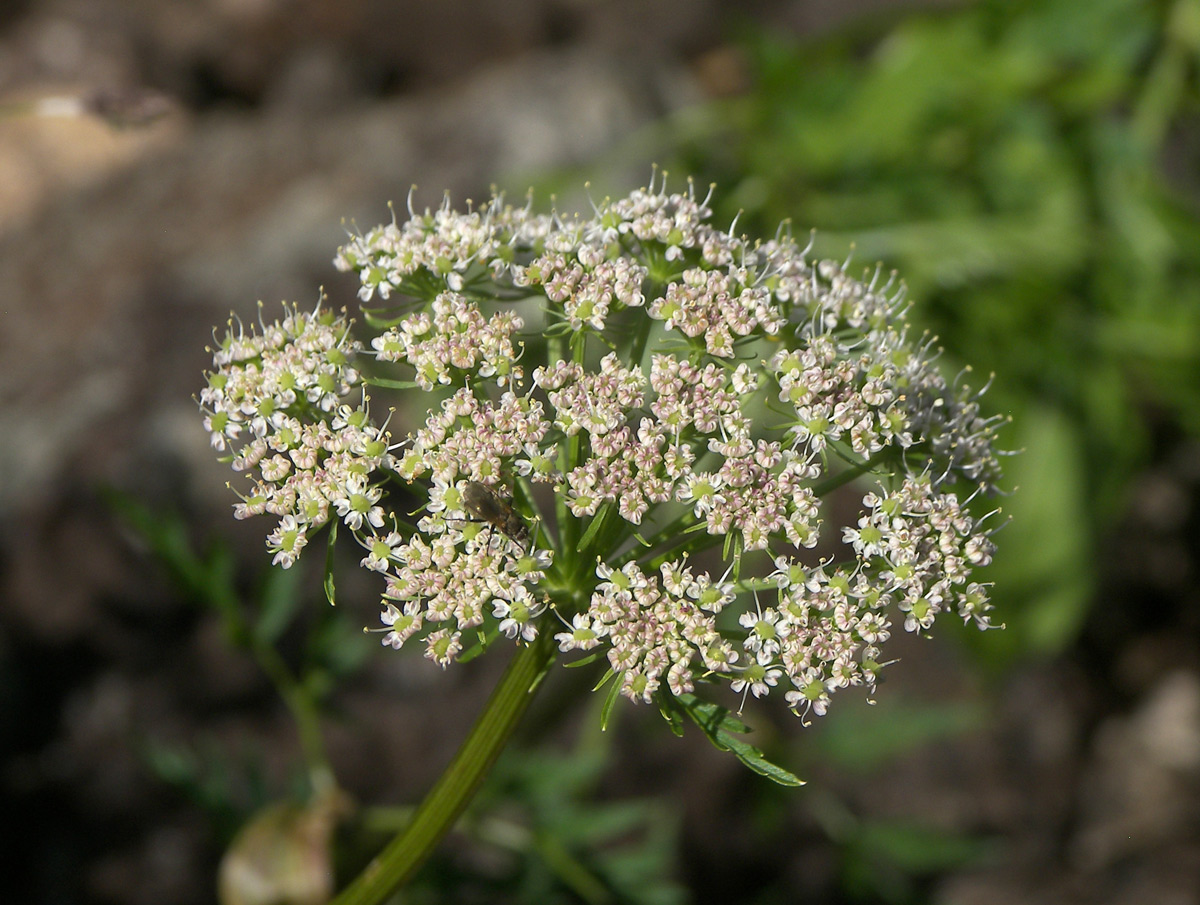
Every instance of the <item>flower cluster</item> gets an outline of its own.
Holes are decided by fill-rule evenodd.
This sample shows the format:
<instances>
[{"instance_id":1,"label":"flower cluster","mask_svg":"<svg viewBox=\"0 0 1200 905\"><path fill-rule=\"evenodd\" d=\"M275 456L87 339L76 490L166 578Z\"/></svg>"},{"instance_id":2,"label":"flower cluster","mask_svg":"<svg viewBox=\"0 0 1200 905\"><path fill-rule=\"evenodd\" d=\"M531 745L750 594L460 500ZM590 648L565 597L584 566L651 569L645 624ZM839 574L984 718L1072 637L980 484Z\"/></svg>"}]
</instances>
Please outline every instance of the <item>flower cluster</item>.
<instances>
[{"instance_id":1,"label":"flower cluster","mask_svg":"<svg viewBox=\"0 0 1200 905\"><path fill-rule=\"evenodd\" d=\"M233 463L260 476L238 512L271 512L282 518L268 545L287 566L333 508L368 552L362 565L383 575L384 643L397 648L416 637L442 666L498 633L526 643L550 627L562 651L602 651L622 693L635 702L691 692L701 683L722 682L741 695L778 693L799 714L823 714L833 691L850 685L874 688L895 619L908 631L925 631L942 612L988 626L988 590L971 575L992 557L992 540L964 501L994 492L1000 472L993 446L998 419L982 416L977 393L938 374L929 345L909 339L902 286L851 277L839 263L813 260L786 235L758 243L711 226L708 200L659 187L596 205L591 217L539 214L494 200L462 214L449 206L351 238L334 263L358 274L373 338L365 348L349 338L347 321L322 311L226 338L201 400L218 449L248 434ZM430 400L421 422L396 446L369 419L365 394L356 408L343 400L360 383L424 390ZM415 523L382 494L392 485L411 486L425 502ZM535 358L528 378L520 358Z\"/></svg>"},{"instance_id":2,"label":"flower cluster","mask_svg":"<svg viewBox=\"0 0 1200 905\"><path fill-rule=\"evenodd\" d=\"M331 509L355 531L383 527L382 490L368 481L373 472L392 463L385 434L372 423L364 395L358 405L348 402L362 378L353 363L362 346L350 337L350 321L319 307L310 314L292 306L281 320L248 331L234 322L214 353L214 369L199 397L213 447L220 451L231 450L234 471L257 471L257 479L234 510L237 518L269 513L280 518L267 543L276 563L288 568L307 544L309 534L329 521Z\"/></svg>"},{"instance_id":3,"label":"flower cluster","mask_svg":"<svg viewBox=\"0 0 1200 905\"><path fill-rule=\"evenodd\" d=\"M452 291L446 291L435 298L429 311L419 311L403 319L398 326L390 328L373 339L371 344L381 361L395 362L403 361L413 368L417 384L428 392L436 385L450 385L456 376L471 374L478 377L491 378L500 386L521 376L511 339L513 333L523 326L521 319L510 312L498 312L490 320L485 319L477 304Z\"/></svg>"}]
</instances>

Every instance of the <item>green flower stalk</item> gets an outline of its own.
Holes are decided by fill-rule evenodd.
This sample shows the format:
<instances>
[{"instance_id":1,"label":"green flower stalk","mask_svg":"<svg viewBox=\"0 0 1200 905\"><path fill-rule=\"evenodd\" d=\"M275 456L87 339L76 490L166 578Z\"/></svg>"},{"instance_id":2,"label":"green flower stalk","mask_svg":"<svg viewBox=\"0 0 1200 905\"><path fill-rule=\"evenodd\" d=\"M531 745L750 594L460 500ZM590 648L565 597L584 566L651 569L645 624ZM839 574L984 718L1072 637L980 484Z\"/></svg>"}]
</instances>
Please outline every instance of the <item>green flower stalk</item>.
<instances>
[{"instance_id":1,"label":"green flower stalk","mask_svg":"<svg viewBox=\"0 0 1200 905\"><path fill-rule=\"evenodd\" d=\"M775 696L802 718L826 713L833 692L852 685L873 692L892 630L926 631L942 612L988 627L988 593L972 572L992 559L990 532L966 507L968 499L994 493L1000 470L993 446L999 419L981 415L978 391L937 373L931 341L909 337L903 287L874 273L864 283L832 261L816 261L785 233L760 243L710 225L709 199L667 191L664 183L598 204L586 218L510 206L500 197L465 213L443 206L350 238L334 262L360 276L365 332L343 313L288 307L282 320L249 328L233 323L216 351L201 402L214 446L251 479L234 514L273 516L267 547L277 563L288 568L327 521L341 522L364 548L363 566L380 574L385 646L423 645L425 656L444 667L503 636L525 646L549 631L561 655L606 658L612 692L674 712L728 685L730 700ZM401 439L373 418L367 387L399 392L425 414ZM424 504L413 516L394 501L400 484ZM839 512L858 505L852 518L833 524L828 503L836 490Z\"/></svg>"}]
</instances>

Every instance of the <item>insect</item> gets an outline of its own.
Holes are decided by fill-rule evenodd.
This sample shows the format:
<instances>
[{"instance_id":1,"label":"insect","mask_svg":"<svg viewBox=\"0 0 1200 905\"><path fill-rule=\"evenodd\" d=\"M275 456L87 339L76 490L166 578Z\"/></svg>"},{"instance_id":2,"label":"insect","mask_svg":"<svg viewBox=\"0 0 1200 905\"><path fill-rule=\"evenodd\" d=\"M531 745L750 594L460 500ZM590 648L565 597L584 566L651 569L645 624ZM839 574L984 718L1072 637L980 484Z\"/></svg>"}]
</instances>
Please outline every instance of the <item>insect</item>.
<instances>
[{"instance_id":1,"label":"insect","mask_svg":"<svg viewBox=\"0 0 1200 905\"><path fill-rule=\"evenodd\" d=\"M529 537L529 529L524 519L514 510L511 501L499 495L492 487L478 481L469 481L463 486L462 493L463 506L473 520L485 523L504 534L519 545L523 550Z\"/></svg>"}]
</instances>

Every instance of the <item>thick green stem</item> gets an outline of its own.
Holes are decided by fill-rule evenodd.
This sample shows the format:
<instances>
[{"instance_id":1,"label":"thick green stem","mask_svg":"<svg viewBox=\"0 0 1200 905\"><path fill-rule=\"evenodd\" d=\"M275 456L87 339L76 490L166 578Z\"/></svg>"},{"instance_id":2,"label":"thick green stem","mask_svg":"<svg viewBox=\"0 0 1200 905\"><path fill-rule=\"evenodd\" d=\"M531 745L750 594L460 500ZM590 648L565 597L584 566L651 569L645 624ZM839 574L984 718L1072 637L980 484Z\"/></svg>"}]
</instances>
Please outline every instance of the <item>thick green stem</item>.
<instances>
[{"instance_id":1,"label":"thick green stem","mask_svg":"<svg viewBox=\"0 0 1200 905\"><path fill-rule=\"evenodd\" d=\"M344 891L334 899L331 905L375 905L382 902L411 877L451 828L474 795L532 699L532 693L545 669L553 662L555 651L552 631L543 631L532 644L519 650L500 680L490 699L453 760L413 815L412 820Z\"/></svg>"}]
</instances>

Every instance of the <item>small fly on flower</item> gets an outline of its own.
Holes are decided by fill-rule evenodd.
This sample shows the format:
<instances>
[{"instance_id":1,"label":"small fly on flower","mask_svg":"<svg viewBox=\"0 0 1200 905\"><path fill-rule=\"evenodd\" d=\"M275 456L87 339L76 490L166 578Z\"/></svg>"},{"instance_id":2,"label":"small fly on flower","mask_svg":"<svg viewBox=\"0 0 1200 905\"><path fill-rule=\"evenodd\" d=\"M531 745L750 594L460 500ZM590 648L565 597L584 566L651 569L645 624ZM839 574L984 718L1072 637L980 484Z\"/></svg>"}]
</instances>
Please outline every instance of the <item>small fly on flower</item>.
<instances>
[{"instance_id":1,"label":"small fly on flower","mask_svg":"<svg viewBox=\"0 0 1200 905\"><path fill-rule=\"evenodd\" d=\"M463 506L473 520L487 524L505 535L524 549L529 537L529 529L524 519L514 510L511 501L499 495L492 487L478 481L469 481L463 486L462 493Z\"/></svg>"}]
</instances>

